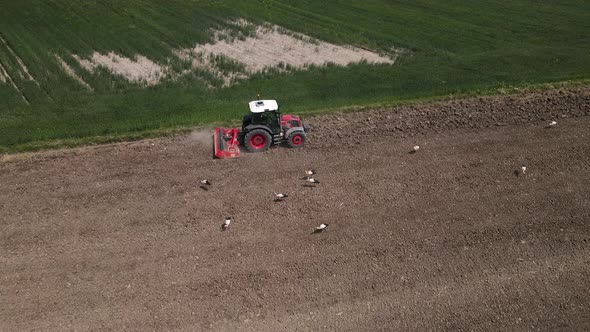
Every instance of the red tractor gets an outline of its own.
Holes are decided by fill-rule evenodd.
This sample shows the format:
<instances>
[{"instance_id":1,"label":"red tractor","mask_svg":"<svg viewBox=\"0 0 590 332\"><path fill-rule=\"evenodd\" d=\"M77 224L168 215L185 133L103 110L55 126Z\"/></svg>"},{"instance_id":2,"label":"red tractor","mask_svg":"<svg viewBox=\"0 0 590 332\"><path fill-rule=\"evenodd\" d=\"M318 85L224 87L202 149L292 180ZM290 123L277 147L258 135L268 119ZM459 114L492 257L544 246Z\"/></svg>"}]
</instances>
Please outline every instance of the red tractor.
<instances>
[{"instance_id":1,"label":"red tractor","mask_svg":"<svg viewBox=\"0 0 590 332\"><path fill-rule=\"evenodd\" d=\"M303 122L299 116L291 115L280 115L278 103L274 100L258 100L248 103L251 113L244 116L241 129L235 128L216 128L214 136L214 153L216 158L229 158L240 157L240 144L249 152L255 153L265 151L272 145L277 145L283 143L292 148L302 147L306 140L306 136L309 131L309 126Z\"/></svg>"}]
</instances>

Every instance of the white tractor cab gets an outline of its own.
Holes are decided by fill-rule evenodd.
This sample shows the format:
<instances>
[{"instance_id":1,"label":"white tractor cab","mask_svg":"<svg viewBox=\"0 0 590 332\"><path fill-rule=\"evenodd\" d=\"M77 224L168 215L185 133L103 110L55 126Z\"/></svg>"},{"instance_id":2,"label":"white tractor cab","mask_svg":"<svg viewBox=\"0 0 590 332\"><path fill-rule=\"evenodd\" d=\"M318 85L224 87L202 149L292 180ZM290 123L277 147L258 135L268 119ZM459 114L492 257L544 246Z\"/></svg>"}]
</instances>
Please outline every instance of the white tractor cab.
<instances>
[{"instance_id":1,"label":"white tractor cab","mask_svg":"<svg viewBox=\"0 0 590 332\"><path fill-rule=\"evenodd\" d=\"M282 115L279 110L279 106L276 100L256 100L249 103L249 108L251 113L244 116L241 130L240 131L239 140L249 152L261 152L267 150L271 144L275 144L286 143L288 147L296 148L304 145L309 128L307 124L303 123L300 117L295 115Z\"/></svg>"}]
</instances>

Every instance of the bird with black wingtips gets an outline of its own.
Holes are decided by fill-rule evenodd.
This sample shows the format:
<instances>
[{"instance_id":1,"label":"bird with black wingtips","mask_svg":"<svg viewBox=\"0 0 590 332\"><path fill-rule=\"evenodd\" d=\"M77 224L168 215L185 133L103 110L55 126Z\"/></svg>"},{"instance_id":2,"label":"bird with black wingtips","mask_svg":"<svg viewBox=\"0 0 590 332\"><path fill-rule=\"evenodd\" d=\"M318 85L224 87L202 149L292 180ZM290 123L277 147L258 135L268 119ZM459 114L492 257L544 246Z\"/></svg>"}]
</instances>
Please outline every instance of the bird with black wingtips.
<instances>
[{"instance_id":1,"label":"bird with black wingtips","mask_svg":"<svg viewBox=\"0 0 590 332\"><path fill-rule=\"evenodd\" d=\"M210 181L206 179L201 179L199 183L200 183L199 187L204 190L206 191L210 189L208 188L212 185Z\"/></svg>"},{"instance_id":2,"label":"bird with black wingtips","mask_svg":"<svg viewBox=\"0 0 590 332\"><path fill-rule=\"evenodd\" d=\"M231 223L233 218L231 217L226 217L223 224L221 226L221 231L223 231L227 230Z\"/></svg>"},{"instance_id":3,"label":"bird with black wingtips","mask_svg":"<svg viewBox=\"0 0 590 332\"><path fill-rule=\"evenodd\" d=\"M288 194L284 193L274 193L275 195L275 202L281 201L289 196Z\"/></svg>"},{"instance_id":4,"label":"bird with black wingtips","mask_svg":"<svg viewBox=\"0 0 590 332\"><path fill-rule=\"evenodd\" d=\"M314 233L319 233L323 232L327 229L328 225L329 224L323 223L321 224L317 227L315 228Z\"/></svg>"},{"instance_id":5,"label":"bird with black wingtips","mask_svg":"<svg viewBox=\"0 0 590 332\"><path fill-rule=\"evenodd\" d=\"M308 177L306 180L306 181L311 183L314 184L319 184L320 182L320 181L312 177Z\"/></svg>"},{"instance_id":6,"label":"bird with black wingtips","mask_svg":"<svg viewBox=\"0 0 590 332\"><path fill-rule=\"evenodd\" d=\"M316 170L312 169L307 169L309 170L305 170L305 174L307 174L301 179L307 180L311 177L316 174Z\"/></svg>"}]
</instances>

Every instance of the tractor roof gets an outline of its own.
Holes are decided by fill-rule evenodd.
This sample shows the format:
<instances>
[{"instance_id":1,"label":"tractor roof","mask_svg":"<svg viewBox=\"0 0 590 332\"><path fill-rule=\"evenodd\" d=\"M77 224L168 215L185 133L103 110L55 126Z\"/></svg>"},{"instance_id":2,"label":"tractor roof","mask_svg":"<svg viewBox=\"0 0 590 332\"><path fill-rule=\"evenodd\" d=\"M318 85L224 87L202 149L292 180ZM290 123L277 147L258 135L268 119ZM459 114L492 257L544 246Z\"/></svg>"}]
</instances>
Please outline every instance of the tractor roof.
<instances>
[{"instance_id":1,"label":"tractor roof","mask_svg":"<svg viewBox=\"0 0 590 332\"><path fill-rule=\"evenodd\" d=\"M279 108L278 104L276 100L255 100L257 101L252 101L249 103L249 107L252 113L261 113L269 111L275 111Z\"/></svg>"}]
</instances>

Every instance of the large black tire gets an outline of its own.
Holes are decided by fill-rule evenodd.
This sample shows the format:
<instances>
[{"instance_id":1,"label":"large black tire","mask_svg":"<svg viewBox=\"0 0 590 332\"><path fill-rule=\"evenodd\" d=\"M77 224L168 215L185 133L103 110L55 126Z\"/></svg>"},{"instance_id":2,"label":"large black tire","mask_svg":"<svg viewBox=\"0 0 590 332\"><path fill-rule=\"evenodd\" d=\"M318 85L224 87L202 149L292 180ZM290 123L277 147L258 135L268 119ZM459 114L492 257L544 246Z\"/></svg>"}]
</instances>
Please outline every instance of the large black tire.
<instances>
[{"instance_id":1,"label":"large black tire","mask_svg":"<svg viewBox=\"0 0 590 332\"><path fill-rule=\"evenodd\" d=\"M244 145L247 151L253 153L262 152L267 150L272 143L272 138L269 132L263 129L254 129L246 134L244 138Z\"/></svg>"},{"instance_id":2,"label":"large black tire","mask_svg":"<svg viewBox=\"0 0 590 332\"><path fill-rule=\"evenodd\" d=\"M298 148L304 146L306 140L306 136L304 132L300 131L295 131L288 136L286 142L289 148Z\"/></svg>"}]
</instances>

